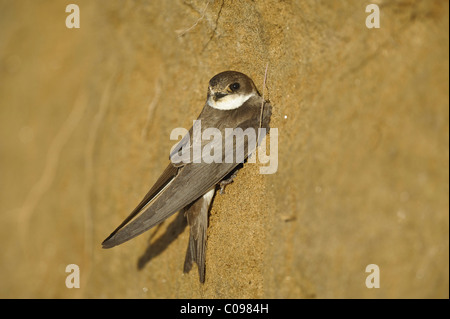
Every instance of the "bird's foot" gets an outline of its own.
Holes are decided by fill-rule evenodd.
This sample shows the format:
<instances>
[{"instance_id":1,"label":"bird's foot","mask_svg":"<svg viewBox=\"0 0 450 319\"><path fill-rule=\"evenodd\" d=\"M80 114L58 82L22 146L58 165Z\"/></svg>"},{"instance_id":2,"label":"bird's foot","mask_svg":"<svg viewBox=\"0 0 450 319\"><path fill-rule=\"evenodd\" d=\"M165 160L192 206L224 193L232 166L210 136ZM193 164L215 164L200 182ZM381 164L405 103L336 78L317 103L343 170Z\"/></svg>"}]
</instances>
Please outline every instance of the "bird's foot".
<instances>
[{"instance_id":1,"label":"bird's foot","mask_svg":"<svg viewBox=\"0 0 450 319\"><path fill-rule=\"evenodd\" d=\"M225 189L226 185L231 184L236 176L237 176L237 172L236 172L233 174L228 178L223 180L219 183L220 189L220 194L225 194Z\"/></svg>"}]
</instances>

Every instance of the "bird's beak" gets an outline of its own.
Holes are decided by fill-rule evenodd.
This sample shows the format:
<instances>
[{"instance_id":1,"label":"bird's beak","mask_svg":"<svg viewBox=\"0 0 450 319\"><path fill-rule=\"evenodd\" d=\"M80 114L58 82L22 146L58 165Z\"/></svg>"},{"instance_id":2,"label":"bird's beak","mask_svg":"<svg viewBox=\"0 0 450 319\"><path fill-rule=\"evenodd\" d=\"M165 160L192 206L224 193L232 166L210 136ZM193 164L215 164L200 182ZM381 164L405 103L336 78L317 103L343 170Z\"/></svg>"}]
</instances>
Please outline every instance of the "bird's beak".
<instances>
[{"instance_id":1,"label":"bird's beak","mask_svg":"<svg viewBox=\"0 0 450 319\"><path fill-rule=\"evenodd\" d=\"M221 98L227 95L228 95L228 94L220 92L216 92L215 94L214 92L214 100L216 100L216 101Z\"/></svg>"}]
</instances>

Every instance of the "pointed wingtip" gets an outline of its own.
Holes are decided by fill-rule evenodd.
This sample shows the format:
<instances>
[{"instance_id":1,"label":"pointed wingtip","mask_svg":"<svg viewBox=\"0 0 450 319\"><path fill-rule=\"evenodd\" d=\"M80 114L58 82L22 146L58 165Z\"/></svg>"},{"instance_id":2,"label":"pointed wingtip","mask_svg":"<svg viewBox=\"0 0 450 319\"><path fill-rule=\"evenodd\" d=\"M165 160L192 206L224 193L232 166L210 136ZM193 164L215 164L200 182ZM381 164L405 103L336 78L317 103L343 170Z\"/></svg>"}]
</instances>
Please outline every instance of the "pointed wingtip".
<instances>
[{"instance_id":1,"label":"pointed wingtip","mask_svg":"<svg viewBox=\"0 0 450 319\"><path fill-rule=\"evenodd\" d=\"M113 247L116 246L116 245L112 239L111 241L112 237L113 239L114 233L112 234L105 239L102 243L102 248L104 249L108 249Z\"/></svg>"}]
</instances>

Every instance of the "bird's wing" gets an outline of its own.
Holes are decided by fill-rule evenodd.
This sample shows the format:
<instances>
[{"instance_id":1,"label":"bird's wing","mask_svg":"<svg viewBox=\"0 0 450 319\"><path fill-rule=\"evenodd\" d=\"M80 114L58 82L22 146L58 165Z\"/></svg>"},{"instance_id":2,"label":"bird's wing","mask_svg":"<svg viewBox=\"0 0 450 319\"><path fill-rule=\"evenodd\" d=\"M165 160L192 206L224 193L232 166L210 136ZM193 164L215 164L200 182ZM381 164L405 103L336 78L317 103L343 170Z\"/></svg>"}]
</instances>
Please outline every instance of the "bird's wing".
<instances>
[{"instance_id":1,"label":"bird's wing","mask_svg":"<svg viewBox=\"0 0 450 319\"><path fill-rule=\"evenodd\" d=\"M194 163L186 165L179 170L176 176L148 206L144 205L143 209L137 210L132 216L130 215L102 244L104 248L111 248L135 237L159 223L205 194L208 190L215 186L224 176L234 168L237 164L233 163L214 163L208 164L202 163L196 164Z\"/></svg>"},{"instance_id":2,"label":"bird's wing","mask_svg":"<svg viewBox=\"0 0 450 319\"><path fill-rule=\"evenodd\" d=\"M119 231L123 227L130 221L148 204L160 193L164 190L165 187L174 179L177 174L179 169L171 164L170 163L152 187L141 201L125 220L108 236L103 243L107 241Z\"/></svg>"}]
</instances>

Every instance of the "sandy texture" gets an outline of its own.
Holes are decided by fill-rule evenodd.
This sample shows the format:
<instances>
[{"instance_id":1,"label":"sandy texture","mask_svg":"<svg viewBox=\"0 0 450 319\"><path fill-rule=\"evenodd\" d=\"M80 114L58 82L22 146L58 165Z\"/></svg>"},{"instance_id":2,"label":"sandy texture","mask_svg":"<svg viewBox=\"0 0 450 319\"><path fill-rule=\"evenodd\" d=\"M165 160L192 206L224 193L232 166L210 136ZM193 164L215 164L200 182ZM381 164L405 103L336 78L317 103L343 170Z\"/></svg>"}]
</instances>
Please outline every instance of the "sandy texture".
<instances>
[{"instance_id":1,"label":"sandy texture","mask_svg":"<svg viewBox=\"0 0 450 319\"><path fill-rule=\"evenodd\" d=\"M348 298L449 297L449 32L448 1L375 1L381 8L381 29L367 29L364 1L209 1L202 0L166 1L107 1L77 0L81 13L81 29L66 29L65 3L58 1L0 1L0 165L1 171L0 194L0 297L216 298ZM279 129L279 166L276 175L260 175L258 165L247 163L223 195L215 197L211 212L206 261L206 283L200 286L195 268L188 276L181 273L189 234L183 216L175 215L160 226L121 246L102 251L100 243L130 212L163 170L173 143L168 136L174 127L190 127L204 104L208 80L218 72L233 69L250 75L261 91L265 66L269 61L268 94L273 106L272 126ZM65 288L66 264L80 265L81 289ZM378 264L381 274L380 289L368 289L365 285L367 264Z\"/></svg>"}]
</instances>

